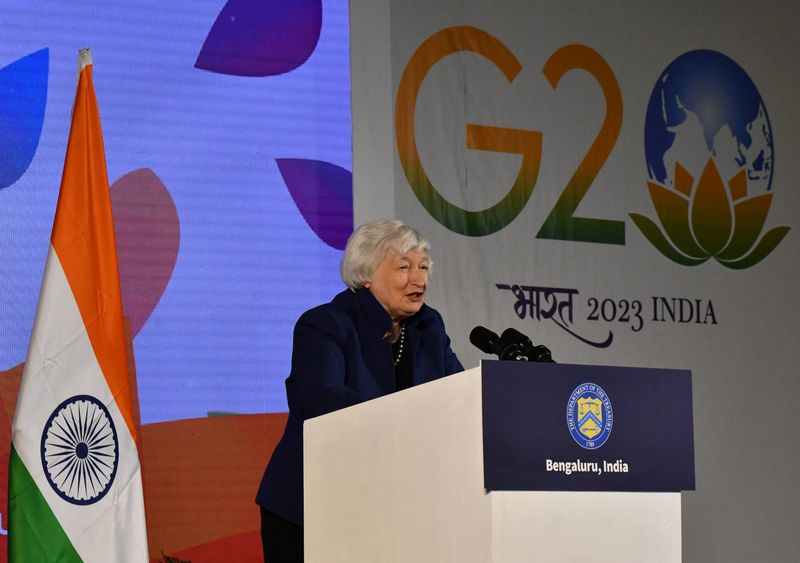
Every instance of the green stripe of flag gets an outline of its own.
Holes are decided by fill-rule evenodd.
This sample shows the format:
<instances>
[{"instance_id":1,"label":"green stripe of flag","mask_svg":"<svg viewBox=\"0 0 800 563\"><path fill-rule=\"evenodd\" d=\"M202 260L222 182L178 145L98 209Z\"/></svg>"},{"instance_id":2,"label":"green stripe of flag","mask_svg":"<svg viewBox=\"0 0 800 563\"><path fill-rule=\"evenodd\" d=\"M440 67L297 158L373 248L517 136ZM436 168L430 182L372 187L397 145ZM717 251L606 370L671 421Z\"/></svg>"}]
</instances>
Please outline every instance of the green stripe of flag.
<instances>
[{"instance_id":1,"label":"green stripe of flag","mask_svg":"<svg viewBox=\"0 0 800 563\"><path fill-rule=\"evenodd\" d=\"M78 562L82 561L38 487L12 445L9 460L8 504L9 508L8 556L9 562Z\"/></svg>"}]
</instances>

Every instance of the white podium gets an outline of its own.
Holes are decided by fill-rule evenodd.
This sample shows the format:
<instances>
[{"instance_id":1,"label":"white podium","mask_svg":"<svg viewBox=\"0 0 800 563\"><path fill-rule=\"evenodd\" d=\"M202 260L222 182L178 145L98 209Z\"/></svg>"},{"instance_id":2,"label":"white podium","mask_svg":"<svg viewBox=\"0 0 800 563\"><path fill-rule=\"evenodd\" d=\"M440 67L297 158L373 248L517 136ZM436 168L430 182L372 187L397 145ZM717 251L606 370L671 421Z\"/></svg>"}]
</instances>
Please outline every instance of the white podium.
<instances>
[{"instance_id":1,"label":"white podium","mask_svg":"<svg viewBox=\"0 0 800 563\"><path fill-rule=\"evenodd\" d=\"M464 563L515 562L672 562L681 560L681 492L496 491L484 489L481 367L470 370L307 421L304 426L305 560L312 563L443 562Z\"/></svg>"}]
</instances>

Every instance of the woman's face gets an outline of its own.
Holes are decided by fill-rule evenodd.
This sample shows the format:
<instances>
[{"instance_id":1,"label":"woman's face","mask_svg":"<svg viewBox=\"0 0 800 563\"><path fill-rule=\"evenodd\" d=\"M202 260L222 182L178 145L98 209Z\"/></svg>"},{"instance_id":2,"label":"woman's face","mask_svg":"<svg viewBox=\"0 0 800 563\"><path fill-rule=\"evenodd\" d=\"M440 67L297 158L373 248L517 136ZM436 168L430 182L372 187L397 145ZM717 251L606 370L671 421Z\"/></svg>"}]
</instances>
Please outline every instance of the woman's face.
<instances>
[{"instance_id":1,"label":"woman's face","mask_svg":"<svg viewBox=\"0 0 800 563\"><path fill-rule=\"evenodd\" d=\"M430 259L426 253L412 251L401 255L389 250L384 257L366 285L373 295L395 321L404 319L413 315L423 306L428 279Z\"/></svg>"}]
</instances>

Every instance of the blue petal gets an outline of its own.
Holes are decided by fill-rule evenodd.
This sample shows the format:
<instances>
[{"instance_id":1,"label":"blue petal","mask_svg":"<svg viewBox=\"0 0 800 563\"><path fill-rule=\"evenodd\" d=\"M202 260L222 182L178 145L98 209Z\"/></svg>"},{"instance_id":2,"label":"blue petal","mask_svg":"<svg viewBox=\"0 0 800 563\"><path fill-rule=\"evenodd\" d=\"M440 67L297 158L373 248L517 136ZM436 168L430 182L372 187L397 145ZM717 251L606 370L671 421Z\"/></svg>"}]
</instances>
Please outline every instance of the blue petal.
<instances>
[{"instance_id":1,"label":"blue petal","mask_svg":"<svg viewBox=\"0 0 800 563\"><path fill-rule=\"evenodd\" d=\"M311 228L323 242L336 249L343 250L353 229L352 173L342 167L323 161L304 159L277 159L277 164L291 195L303 217Z\"/></svg>"},{"instance_id":2,"label":"blue petal","mask_svg":"<svg viewBox=\"0 0 800 563\"><path fill-rule=\"evenodd\" d=\"M238 76L272 76L290 72L303 64L315 50L320 35L322 16L321 0L259 0L229 0L220 12L207 37L196 60L195 67L217 73Z\"/></svg>"},{"instance_id":3,"label":"blue petal","mask_svg":"<svg viewBox=\"0 0 800 563\"><path fill-rule=\"evenodd\" d=\"M0 190L15 183L23 174L30 164L36 151L40 138L43 124L47 94L49 55L49 50L44 48L0 69L0 142Z\"/></svg>"}]
</instances>

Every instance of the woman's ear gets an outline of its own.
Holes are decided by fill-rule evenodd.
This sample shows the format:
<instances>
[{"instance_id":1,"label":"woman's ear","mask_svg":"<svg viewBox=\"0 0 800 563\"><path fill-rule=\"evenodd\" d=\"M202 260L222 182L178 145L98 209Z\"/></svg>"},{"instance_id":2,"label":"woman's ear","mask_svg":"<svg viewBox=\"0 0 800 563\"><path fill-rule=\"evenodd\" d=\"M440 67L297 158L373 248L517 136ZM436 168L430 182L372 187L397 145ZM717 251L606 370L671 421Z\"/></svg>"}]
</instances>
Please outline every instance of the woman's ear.
<instances>
[{"instance_id":1,"label":"woman's ear","mask_svg":"<svg viewBox=\"0 0 800 563\"><path fill-rule=\"evenodd\" d=\"M365 288L369 288L371 284L371 282L367 281L363 283L363 287Z\"/></svg>"}]
</instances>

